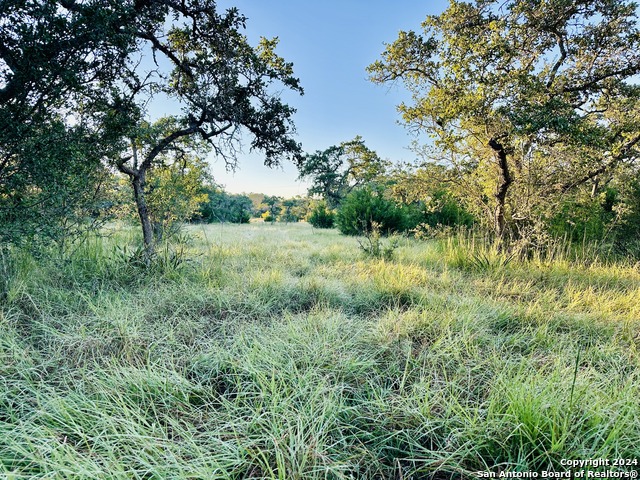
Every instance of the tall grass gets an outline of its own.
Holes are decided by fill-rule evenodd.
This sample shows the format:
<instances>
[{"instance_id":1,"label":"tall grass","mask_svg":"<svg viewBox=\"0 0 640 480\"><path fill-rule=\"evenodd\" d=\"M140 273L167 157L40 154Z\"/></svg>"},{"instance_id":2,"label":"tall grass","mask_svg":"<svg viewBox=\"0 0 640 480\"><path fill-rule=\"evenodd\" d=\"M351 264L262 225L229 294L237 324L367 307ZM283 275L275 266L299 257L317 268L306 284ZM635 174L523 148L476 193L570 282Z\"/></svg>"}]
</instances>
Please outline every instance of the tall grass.
<instances>
[{"instance_id":1,"label":"tall grass","mask_svg":"<svg viewBox=\"0 0 640 480\"><path fill-rule=\"evenodd\" d=\"M362 255L356 240L339 236L335 231L313 230L307 225L253 225L192 227L181 245L161 247L157 264L150 270L136 262L136 239L131 232L119 230L104 238L88 239L66 258L6 250L2 256L3 292L0 315L0 476L11 478L267 479L348 478L476 478L475 471L563 470L561 459L634 458L640 441L640 272L633 265L577 261L563 257L521 260L464 239L423 242L401 239L391 261Z\"/></svg>"}]
</instances>

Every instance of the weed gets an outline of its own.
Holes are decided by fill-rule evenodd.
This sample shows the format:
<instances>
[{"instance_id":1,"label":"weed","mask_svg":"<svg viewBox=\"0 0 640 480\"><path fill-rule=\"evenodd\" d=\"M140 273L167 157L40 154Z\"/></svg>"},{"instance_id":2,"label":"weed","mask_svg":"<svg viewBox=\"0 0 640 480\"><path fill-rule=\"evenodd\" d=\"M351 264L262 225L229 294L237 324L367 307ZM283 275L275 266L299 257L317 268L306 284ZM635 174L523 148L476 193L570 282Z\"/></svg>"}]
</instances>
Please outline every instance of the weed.
<instances>
[{"instance_id":1,"label":"weed","mask_svg":"<svg viewBox=\"0 0 640 480\"><path fill-rule=\"evenodd\" d=\"M393 257L394 252L398 246L399 242L396 236L391 237L386 243L382 238L380 224L376 222L372 222L371 229L365 231L363 240L358 240L360 248L364 253L367 256L380 259L391 260Z\"/></svg>"}]
</instances>

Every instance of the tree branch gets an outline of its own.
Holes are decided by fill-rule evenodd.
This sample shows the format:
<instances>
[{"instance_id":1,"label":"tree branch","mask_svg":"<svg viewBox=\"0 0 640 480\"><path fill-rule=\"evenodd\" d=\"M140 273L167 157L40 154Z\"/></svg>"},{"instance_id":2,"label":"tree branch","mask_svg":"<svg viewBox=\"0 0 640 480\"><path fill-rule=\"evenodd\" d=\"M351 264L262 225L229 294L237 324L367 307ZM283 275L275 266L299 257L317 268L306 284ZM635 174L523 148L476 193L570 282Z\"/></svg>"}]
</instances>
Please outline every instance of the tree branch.
<instances>
[{"instance_id":1,"label":"tree branch","mask_svg":"<svg viewBox=\"0 0 640 480\"><path fill-rule=\"evenodd\" d=\"M198 131L204 140L208 140L213 137L217 136L223 133L232 127L234 125L231 123L229 123L223 127L210 131L212 132L206 132L202 127L198 128Z\"/></svg>"},{"instance_id":2,"label":"tree branch","mask_svg":"<svg viewBox=\"0 0 640 480\"><path fill-rule=\"evenodd\" d=\"M620 75L626 76L636 74L638 70L638 64L631 64L630 66L617 70L611 71L604 73L581 85L570 87L565 87L562 91L566 93L570 93L581 92L587 90L603 80Z\"/></svg>"},{"instance_id":3,"label":"tree branch","mask_svg":"<svg viewBox=\"0 0 640 480\"><path fill-rule=\"evenodd\" d=\"M116 166L120 172L124 173L130 176L130 177L134 177L138 175L139 173L138 171L126 165L126 162L132 158L133 157L129 156L127 157L121 158L116 161Z\"/></svg>"},{"instance_id":4,"label":"tree branch","mask_svg":"<svg viewBox=\"0 0 640 480\"><path fill-rule=\"evenodd\" d=\"M154 35L148 32L137 31L136 35L141 38L150 41L154 48L160 51L168 57L173 63L177 67L181 70L192 79L194 78L194 74L191 68L187 62L182 61L176 57L176 55Z\"/></svg>"},{"instance_id":5,"label":"tree branch","mask_svg":"<svg viewBox=\"0 0 640 480\"><path fill-rule=\"evenodd\" d=\"M555 33L555 34L561 54L560 58L556 62L551 70L550 77L546 85L546 88L549 89L553 84L556 77L558 71L564 62L567 56L567 52L565 46L563 37L559 33Z\"/></svg>"},{"instance_id":6,"label":"tree branch","mask_svg":"<svg viewBox=\"0 0 640 480\"><path fill-rule=\"evenodd\" d=\"M607 171L614 166L636 145L640 142L640 134L638 134L628 141L621 149L619 154L611 158L611 160L598 168L593 170L577 180L567 182L560 187L560 191L564 193L582 184Z\"/></svg>"},{"instance_id":7,"label":"tree branch","mask_svg":"<svg viewBox=\"0 0 640 480\"><path fill-rule=\"evenodd\" d=\"M151 165L154 159L168 147L171 143L180 138L191 135L199 131L202 123L194 123L186 128L172 132L171 134L165 137L157 143L155 147L147 154L139 168L140 173L146 171Z\"/></svg>"}]
</instances>

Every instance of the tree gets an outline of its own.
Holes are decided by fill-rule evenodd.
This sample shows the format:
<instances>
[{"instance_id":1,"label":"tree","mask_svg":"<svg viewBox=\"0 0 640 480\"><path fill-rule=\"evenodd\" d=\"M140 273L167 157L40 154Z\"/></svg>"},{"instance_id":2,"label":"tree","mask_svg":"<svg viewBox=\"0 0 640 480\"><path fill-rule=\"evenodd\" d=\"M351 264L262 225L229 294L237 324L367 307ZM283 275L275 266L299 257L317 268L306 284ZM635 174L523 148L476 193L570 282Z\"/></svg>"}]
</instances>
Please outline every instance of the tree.
<instances>
[{"instance_id":1,"label":"tree","mask_svg":"<svg viewBox=\"0 0 640 480\"><path fill-rule=\"evenodd\" d=\"M635 2L620 0L506 0L476 0L469 3L451 0L448 9L439 16L430 16L422 23L423 33L401 32L395 42L387 46L382 59L369 66L372 81L379 83L401 80L413 95L413 103L398 106L403 120L415 132L426 132L434 138L439 158L450 161L451 172L469 178L484 174L489 195L482 200L491 214L493 231L498 239L505 237L508 220L522 219L527 209L525 202L516 202L508 212L509 199L515 194L534 191L537 196L557 198L623 165L637 161L640 138L639 87L632 83L632 77L640 72L640 36Z\"/></svg>"},{"instance_id":2,"label":"tree","mask_svg":"<svg viewBox=\"0 0 640 480\"><path fill-rule=\"evenodd\" d=\"M273 196L265 195L262 202L266 207L263 217L266 221L275 222L278 215L282 209L282 198L277 196Z\"/></svg>"},{"instance_id":3,"label":"tree","mask_svg":"<svg viewBox=\"0 0 640 480\"><path fill-rule=\"evenodd\" d=\"M299 179L311 178L312 184L308 192L309 196L318 195L326 201L330 208L336 208L347 194L354 188L370 182L382 175L388 166L388 162L382 160L376 153L367 147L361 137L357 137L349 142L344 142L337 146L332 146L325 150L305 155L299 168Z\"/></svg>"},{"instance_id":4,"label":"tree","mask_svg":"<svg viewBox=\"0 0 640 480\"><path fill-rule=\"evenodd\" d=\"M289 212L290 218L294 221L299 221L303 220L308 216L311 205L311 199L308 197L295 196L294 198L287 200L291 202L291 207Z\"/></svg>"},{"instance_id":5,"label":"tree","mask_svg":"<svg viewBox=\"0 0 640 480\"><path fill-rule=\"evenodd\" d=\"M4 183L8 173L25 170L24 178L33 172L21 154L23 119L37 131L55 113L67 130L79 123L101 147L95 150L130 179L142 228L147 262L153 254L155 240L149 212L147 174L164 155L179 151L199 154L206 145L231 168L236 168L241 133L249 134L250 148L264 152L266 165L276 165L285 158L298 160L301 146L293 140L292 108L282 102L274 87L283 87L302 93L298 79L293 76L292 66L274 53L278 39L263 39L254 49L242 33L246 20L234 7L220 14L213 0L133 0L117 2L62 0L55 2L35 0L31 2L11 1L2 3L3 20L0 24L0 74L1 126L11 126L9 134L3 131L0 146L0 178ZM154 100L172 103L182 112L152 124L145 120L147 105ZM98 167L98 157L92 157L93 166ZM153 61L143 61L148 51Z\"/></svg>"},{"instance_id":6,"label":"tree","mask_svg":"<svg viewBox=\"0 0 640 480\"><path fill-rule=\"evenodd\" d=\"M197 218L210 223L214 222L249 223L254 210L252 199L245 195L229 194L219 187L213 186L209 186L204 189L208 196L208 200L201 204L199 213Z\"/></svg>"},{"instance_id":7,"label":"tree","mask_svg":"<svg viewBox=\"0 0 640 480\"><path fill-rule=\"evenodd\" d=\"M428 229L435 227L471 226L474 222L474 217L462 207L463 203L460 198L471 193L466 189L462 190L456 185L443 180L451 175L445 166L434 164L427 164L417 168L411 165L401 165L393 169L387 180L388 185L387 189L391 198L395 201L408 207L410 219L409 224L421 224Z\"/></svg>"},{"instance_id":8,"label":"tree","mask_svg":"<svg viewBox=\"0 0 640 480\"><path fill-rule=\"evenodd\" d=\"M114 2L104 8L96 1L77 3L69 0L57 2L40 0L24 1L8 0L0 3L0 126L0 242L21 242L35 236L45 239L65 239L75 232L80 232L87 219L93 220L99 208L101 187L105 182L106 171L100 161L106 151L110 153L112 142L99 120L88 115L86 110L116 78L124 61L135 43L128 29L135 8L131 5Z\"/></svg>"},{"instance_id":9,"label":"tree","mask_svg":"<svg viewBox=\"0 0 640 480\"><path fill-rule=\"evenodd\" d=\"M294 128L291 120L294 110L282 102L277 94L272 93L273 84L279 83L302 94L298 79L293 76L292 65L275 54L277 39L264 40L254 49L240 32L247 19L232 8L223 13L217 13L215 2L211 0L167 1L152 1L148 3L157 13L153 20L141 25L134 34L149 43L155 55L163 57L174 69L167 75L158 68L146 72L139 64L131 65L127 72L125 85L113 92L105 108L107 115L113 115L121 125L128 121L128 128L122 129L122 138L129 142L128 152L113 160L118 170L130 177L142 229L147 258L153 254L154 240L146 197L147 174L163 152L179 149L186 140L191 148L207 147L224 160L229 168L237 167L236 153L241 131L249 132L252 148L264 152L266 166L277 165L284 158L298 160L301 146L292 139ZM157 92L181 104L183 113L166 119L161 129L140 132L142 104ZM184 20L166 29L167 19L172 16Z\"/></svg>"},{"instance_id":10,"label":"tree","mask_svg":"<svg viewBox=\"0 0 640 480\"><path fill-rule=\"evenodd\" d=\"M309 198L297 196L296 197L283 199L280 201L281 211L278 220L282 222L297 222L306 217L309 209Z\"/></svg>"},{"instance_id":11,"label":"tree","mask_svg":"<svg viewBox=\"0 0 640 480\"><path fill-rule=\"evenodd\" d=\"M264 194L260 193L250 193L247 195L251 200L254 208L255 214L256 216L260 216L263 212L261 209L263 205L263 200L265 196Z\"/></svg>"},{"instance_id":12,"label":"tree","mask_svg":"<svg viewBox=\"0 0 640 480\"><path fill-rule=\"evenodd\" d=\"M37 128L29 125L29 132L19 139L8 139L0 149L6 156L3 170L0 180L0 244L48 243L55 240L61 247L69 239L82 234L87 226L100 224L100 213L105 210L102 188L107 182L109 174L99 162L101 154L83 126L68 128L58 119L50 119ZM0 136L9 132L5 128Z\"/></svg>"},{"instance_id":13,"label":"tree","mask_svg":"<svg viewBox=\"0 0 640 480\"><path fill-rule=\"evenodd\" d=\"M287 223L292 222L298 222L298 217L293 214L293 210L297 203L295 199L292 198L288 199L284 199L282 202L282 208L283 210L279 219Z\"/></svg>"}]
</instances>

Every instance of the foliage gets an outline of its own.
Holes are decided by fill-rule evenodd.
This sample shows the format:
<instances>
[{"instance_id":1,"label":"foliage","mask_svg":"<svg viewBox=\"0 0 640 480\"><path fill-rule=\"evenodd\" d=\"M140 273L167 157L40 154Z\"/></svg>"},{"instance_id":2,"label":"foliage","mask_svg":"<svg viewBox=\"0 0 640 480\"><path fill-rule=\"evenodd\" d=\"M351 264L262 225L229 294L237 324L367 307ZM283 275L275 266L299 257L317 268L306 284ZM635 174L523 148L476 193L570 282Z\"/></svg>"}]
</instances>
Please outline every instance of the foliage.
<instances>
[{"instance_id":1,"label":"foliage","mask_svg":"<svg viewBox=\"0 0 640 480\"><path fill-rule=\"evenodd\" d=\"M263 202L265 195L261 193L249 193L248 196L251 200L253 204L254 210L254 216L258 216L262 213L261 209L264 205Z\"/></svg>"},{"instance_id":2,"label":"foliage","mask_svg":"<svg viewBox=\"0 0 640 480\"><path fill-rule=\"evenodd\" d=\"M312 184L308 191L309 196L318 195L327 202L329 208L335 209L339 206L345 196L354 188L365 185L378 179L383 175L388 166L388 162L381 160L377 153L367 148L361 137L357 137L350 141L344 142L337 146L332 146L325 150L305 155L299 167L299 179L310 179Z\"/></svg>"},{"instance_id":3,"label":"foliage","mask_svg":"<svg viewBox=\"0 0 640 480\"><path fill-rule=\"evenodd\" d=\"M115 245L112 257L114 262L120 264L121 268L133 276L143 275L151 277L175 277L186 273L186 268L193 260L189 247L192 242L189 236L180 231L176 231L166 237L159 245L151 259L148 259L143 245L138 243L133 245L127 244L119 244Z\"/></svg>"},{"instance_id":4,"label":"foliage","mask_svg":"<svg viewBox=\"0 0 640 480\"><path fill-rule=\"evenodd\" d=\"M262 39L256 47L251 46L242 32L247 19L234 8L219 13L214 0L148 0L143 2L3 2L0 56L2 110L0 114L2 125L17 124L0 141L0 175L14 176L11 170L28 168L30 159L22 155L22 119L27 120L25 128L35 131L53 117L61 118L65 129L71 130L74 123L87 130L101 156L88 156L87 166L97 168L100 159L106 159L130 180L142 229L147 257L152 256L155 238L147 200L149 189L147 174L167 155L189 154L197 156L211 150L226 161L229 168L235 168L239 134L247 132L251 148L264 152L266 165L274 166L284 159L298 159L301 147L293 139L292 109L273 92L276 85L303 93L291 66L275 53L277 39ZM146 107L155 100L172 101L182 113L150 123L146 119ZM153 52L154 63L138 61L145 48ZM10 194L19 197L20 191L10 185Z\"/></svg>"},{"instance_id":5,"label":"foliage","mask_svg":"<svg viewBox=\"0 0 640 480\"><path fill-rule=\"evenodd\" d=\"M52 240L64 242L99 222L105 203L102 190L107 175L101 162L104 155L114 151L113 139L102 118L90 115L92 109L118 80L128 54L135 47L135 38L130 35L129 25L136 8L129 3L113 4L109 15L94 2L69 2L36 0L28 2L7 1L0 4L0 96L0 242L22 243L31 242L46 243Z\"/></svg>"},{"instance_id":6,"label":"foliage","mask_svg":"<svg viewBox=\"0 0 640 480\"><path fill-rule=\"evenodd\" d=\"M315 202L308 216L307 220L313 227L325 229L333 228L335 220L335 213L328 208L326 201L322 200Z\"/></svg>"},{"instance_id":7,"label":"foliage","mask_svg":"<svg viewBox=\"0 0 640 480\"><path fill-rule=\"evenodd\" d=\"M308 214L310 200L307 198L298 196L291 198L285 199L281 201L282 210L278 218L279 221L287 223L292 222L297 222L305 218Z\"/></svg>"},{"instance_id":8,"label":"foliage","mask_svg":"<svg viewBox=\"0 0 640 480\"><path fill-rule=\"evenodd\" d=\"M456 185L446 181L446 167L432 164L426 164L419 167L408 165L397 165L385 179L385 185L390 197L402 206L407 216L406 229L418 238L433 238L441 236L448 236L451 232L461 229L466 229L476 225L476 218L466 207L464 199L468 192L457 191Z\"/></svg>"},{"instance_id":9,"label":"foliage","mask_svg":"<svg viewBox=\"0 0 640 480\"><path fill-rule=\"evenodd\" d=\"M623 183L619 193L620 201L618 205L613 207L617 210L619 222L615 229L613 229L614 243L619 252L636 258L640 258L640 181L636 178L622 178Z\"/></svg>"},{"instance_id":10,"label":"foliage","mask_svg":"<svg viewBox=\"0 0 640 480\"><path fill-rule=\"evenodd\" d=\"M566 237L572 241L585 241L589 242L603 240L606 235L607 227L612 221L614 216L613 207L615 201L616 191L608 189L595 197L584 193L581 197L569 198L559 205L558 209L553 212L553 216L548 220L550 233L557 237Z\"/></svg>"},{"instance_id":11,"label":"foliage","mask_svg":"<svg viewBox=\"0 0 640 480\"><path fill-rule=\"evenodd\" d=\"M393 253L398 246L398 239L394 237L388 241L386 245L385 245L381 235L380 226L377 222L372 222L370 230L363 232L364 239L358 241L360 248L366 256L390 261L393 257Z\"/></svg>"},{"instance_id":12,"label":"foliage","mask_svg":"<svg viewBox=\"0 0 640 480\"><path fill-rule=\"evenodd\" d=\"M275 222L278 216L282 209L282 198L278 196L273 196L265 195L263 199L263 203L266 207L266 209L262 216L265 221L270 222Z\"/></svg>"},{"instance_id":13,"label":"foliage","mask_svg":"<svg viewBox=\"0 0 640 480\"><path fill-rule=\"evenodd\" d=\"M5 160L0 167L0 243L41 245L54 241L62 244L82 234L87 228L99 226L109 213L109 206L105 198L105 186L108 182L108 172L99 162L100 157L99 146L94 143L89 131L81 126L67 127L61 120L49 119L46 124L26 127L21 139L10 139L11 147L0 139L0 155L6 154ZM1 128L0 137L10 132ZM11 154L5 147L16 149Z\"/></svg>"},{"instance_id":14,"label":"foliage","mask_svg":"<svg viewBox=\"0 0 640 480\"><path fill-rule=\"evenodd\" d=\"M622 185L618 182L610 184L597 195L592 191L579 191L580 195L575 195L564 200L552 211L547 213L543 220L548 226L549 233L556 238L565 238L574 243L582 243L605 244L615 249L637 256L640 252L637 248L637 240L640 236L640 213L640 192L637 181L627 179L626 183Z\"/></svg>"},{"instance_id":15,"label":"foliage","mask_svg":"<svg viewBox=\"0 0 640 480\"><path fill-rule=\"evenodd\" d=\"M250 194L250 199L256 207L254 210L254 216L262 218L268 222L273 222L277 221L286 223L297 222L305 218L308 213L310 199L298 196L290 198L283 198L279 196L275 196L260 194Z\"/></svg>"},{"instance_id":16,"label":"foliage","mask_svg":"<svg viewBox=\"0 0 640 480\"><path fill-rule=\"evenodd\" d=\"M275 222L276 221L276 217L273 216L270 211L266 211L262 213L261 218L262 218L264 222L271 223Z\"/></svg>"},{"instance_id":17,"label":"foliage","mask_svg":"<svg viewBox=\"0 0 640 480\"><path fill-rule=\"evenodd\" d=\"M435 139L436 150L427 153L432 159L452 166L449 180L463 185L498 238L518 234L513 224L521 219L535 220L540 199L546 204L557 202L580 186L616 172L626 164L633 164L638 157L640 86L633 83L633 76L640 72L640 33L638 29L636 6L633 2L536 1L512 0L505 2L477 0L472 2L453 1L441 15L428 17L422 24L423 35L412 31L400 33L397 40L386 48L382 59L369 67L372 80L379 83L401 80L413 94L412 103L399 105L403 120L412 130L426 132Z\"/></svg>"},{"instance_id":18,"label":"foliage","mask_svg":"<svg viewBox=\"0 0 640 480\"><path fill-rule=\"evenodd\" d=\"M199 212L193 219L210 223L219 222L223 223L227 222L234 223L249 223L254 210L253 203L247 195L231 194L218 187L217 186L204 187L208 197L208 200L200 204Z\"/></svg>"},{"instance_id":19,"label":"foliage","mask_svg":"<svg viewBox=\"0 0 640 480\"><path fill-rule=\"evenodd\" d=\"M161 240L166 234L174 232L180 224L190 219L199 211L201 205L209 200L204 185L209 179L208 166L205 160L187 156L181 156L181 158L174 158L171 162L163 161L163 165L150 170L147 180L148 189L147 200L150 218L154 231L154 235L157 240Z\"/></svg>"},{"instance_id":20,"label":"foliage","mask_svg":"<svg viewBox=\"0 0 640 480\"><path fill-rule=\"evenodd\" d=\"M434 227L438 225L447 226L459 226L470 227L474 224L475 218L464 206L464 201L459 198L465 196L465 192L455 192L455 185L448 184L445 180L447 173L447 169L441 166L428 164L419 168L403 167L396 168L389 176L387 181L391 197L396 201L405 205L415 207L419 212L419 218L413 223L422 223Z\"/></svg>"},{"instance_id":21,"label":"foliage","mask_svg":"<svg viewBox=\"0 0 640 480\"><path fill-rule=\"evenodd\" d=\"M384 196L383 189L378 186L367 186L355 190L346 197L336 215L336 224L341 233L348 235L359 235L371 230L374 222L378 224L380 231L384 234L405 230L407 226L407 214L405 209Z\"/></svg>"},{"instance_id":22,"label":"foliage","mask_svg":"<svg viewBox=\"0 0 640 480\"><path fill-rule=\"evenodd\" d=\"M126 72L130 87L124 93L115 95L106 106L107 113L128 119L132 127L123 131L123 139L130 139L131 154L120 155L113 160L119 170L131 178L142 226L147 251L153 251L153 239L149 231L145 196L146 173L163 152L175 149L213 149L217 155L224 158L229 168L236 168L237 162L236 151L240 133L243 129L251 135L251 148L265 152L265 165L277 165L284 158L297 159L301 148L291 137L293 126L291 118L294 111L272 92L272 86L278 83L294 91L302 92L291 65L275 54L276 40L262 39L257 47L251 47L242 32L246 20L235 8L219 14L212 0L192 0L188 2L171 2L167 14L146 25L137 35L151 43L154 49L161 53L174 70L167 76L135 67ZM139 107L156 89L180 104L184 113L163 120L162 124L140 131ZM174 21L169 29L164 21L167 15L186 19L182 22Z\"/></svg>"},{"instance_id":23,"label":"foliage","mask_svg":"<svg viewBox=\"0 0 640 480\"><path fill-rule=\"evenodd\" d=\"M449 191L445 190L438 190L433 192L424 205L424 211L425 223L431 226L441 225L446 226L456 226L471 227L474 222L474 218L469 212L465 210Z\"/></svg>"}]
</instances>

